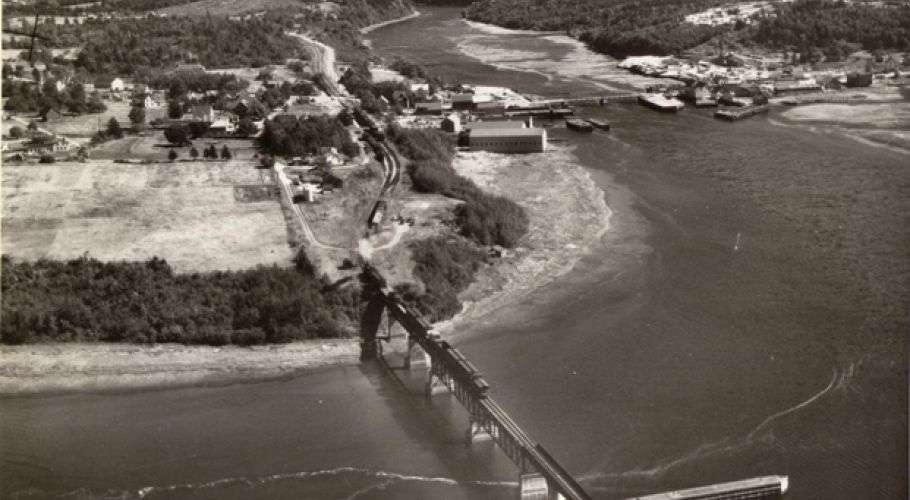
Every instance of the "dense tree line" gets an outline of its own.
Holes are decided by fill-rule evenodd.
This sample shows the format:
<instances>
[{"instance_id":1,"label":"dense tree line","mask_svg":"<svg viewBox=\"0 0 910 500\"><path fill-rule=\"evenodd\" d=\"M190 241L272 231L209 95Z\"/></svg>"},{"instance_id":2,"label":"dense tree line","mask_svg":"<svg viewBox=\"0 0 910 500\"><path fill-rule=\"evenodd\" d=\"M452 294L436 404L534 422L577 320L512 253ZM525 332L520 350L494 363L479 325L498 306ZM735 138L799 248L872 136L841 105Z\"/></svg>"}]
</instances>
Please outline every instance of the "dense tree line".
<instances>
[{"instance_id":1,"label":"dense tree line","mask_svg":"<svg viewBox=\"0 0 910 500\"><path fill-rule=\"evenodd\" d=\"M207 67L263 66L272 63L282 63L299 49L297 42L283 34L289 23L269 16L238 20L214 17L153 17L137 19L124 19L85 24L82 29L87 39L74 64L92 74L105 73L127 75L149 73L149 68L167 67L192 59Z\"/></svg>"},{"instance_id":2,"label":"dense tree line","mask_svg":"<svg viewBox=\"0 0 910 500\"><path fill-rule=\"evenodd\" d=\"M352 141L348 132L338 118L326 116L297 117L293 115L278 115L274 118L266 121L263 132L259 138L259 145L269 154L277 156L301 156L317 153L320 147L334 147L339 151L354 157L360 149Z\"/></svg>"},{"instance_id":3,"label":"dense tree line","mask_svg":"<svg viewBox=\"0 0 910 500\"><path fill-rule=\"evenodd\" d=\"M360 301L358 294L349 288L333 288L322 278L317 277L304 255L299 254L297 268L262 267L241 271L176 274L163 259L153 258L145 262L103 262L87 257L66 261L13 262L4 256L2 278L2 321L0 325L0 342L10 344L44 341L173 342L191 344L254 344L292 341L301 339L349 336L359 315Z\"/></svg>"},{"instance_id":4,"label":"dense tree line","mask_svg":"<svg viewBox=\"0 0 910 500\"><path fill-rule=\"evenodd\" d=\"M526 212L514 202L506 198L485 193L472 181L457 174L451 164L454 150L454 141L441 131L430 129L401 129L393 126L391 136L399 150L412 160L408 167L408 173L416 190L421 192L436 193L465 201L455 209L456 221L463 235L481 245L498 245L511 248L527 233L529 221Z\"/></svg>"},{"instance_id":5,"label":"dense tree line","mask_svg":"<svg viewBox=\"0 0 910 500\"><path fill-rule=\"evenodd\" d=\"M423 293L419 292L416 287L408 285L398 286L396 290L404 301L413 306L423 315L434 322L450 318L460 310L461 304L457 295L468 287L485 258L485 253L463 238L438 236L433 238L413 242L409 246L414 264L414 274L424 285Z\"/></svg>"},{"instance_id":6,"label":"dense tree line","mask_svg":"<svg viewBox=\"0 0 910 500\"><path fill-rule=\"evenodd\" d=\"M181 97L189 91L202 93L211 90L229 92L235 92L249 87L249 82L234 75L226 73L209 73L201 71L183 71L155 75L145 83L155 89L168 89L170 98Z\"/></svg>"},{"instance_id":7,"label":"dense tree line","mask_svg":"<svg viewBox=\"0 0 910 500\"><path fill-rule=\"evenodd\" d=\"M37 112L43 115L52 110L77 114L88 113L100 113L106 111L106 106L96 97L87 95L82 84L77 82L73 82L67 85L62 91L58 91L55 81L48 80L39 88L31 82L8 79L4 79L2 85L2 94L7 100L4 107L5 110L17 113L28 113Z\"/></svg>"},{"instance_id":8,"label":"dense tree line","mask_svg":"<svg viewBox=\"0 0 910 500\"><path fill-rule=\"evenodd\" d=\"M641 54L667 54L676 53L705 42L723 29L705 26L694 26L683 22L685 16L724 3L718 0L621 0L610 2L599 0L481 0L474 3L466 9L466 16L473 20L495 24L509 28L566 31L577 35L591 46L593 50L618 56Z\"/></svg>"},{"instance_id":9,"label":"dense tree line","mask_svg":"<svg viewBox=\"0 0 910 500\"><path fill-rule=\"evenodd\" d=\"M858 44L866 50L910 50L910 6L878 8L817 0L799 0L794 3L778 3L776 15L763 17L754 29L752 37L754 41L776 48L793 48L805 52L814 49L822 50L830 57L836 59L843 56L844 50L849 49L849 44ZM832 48L841 52L832 53Z\"/></svg>"}]
</instances>

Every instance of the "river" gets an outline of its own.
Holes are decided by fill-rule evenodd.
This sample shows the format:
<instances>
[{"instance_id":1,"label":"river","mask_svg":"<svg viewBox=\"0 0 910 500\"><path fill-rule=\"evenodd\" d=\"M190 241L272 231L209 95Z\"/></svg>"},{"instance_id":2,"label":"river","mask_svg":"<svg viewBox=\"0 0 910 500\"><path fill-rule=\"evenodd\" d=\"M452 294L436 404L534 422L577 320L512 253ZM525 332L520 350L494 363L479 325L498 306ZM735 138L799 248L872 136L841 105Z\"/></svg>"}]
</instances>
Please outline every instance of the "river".
<instances>
[{"instance_id":1,"label":"river","mask_svg":"<svg viewBox=\"0 0 910 500\"><path fill-rule=\"evenodd\" d=\"M789 474L792 499L907 499L907 307L910 288L910 156L856 141L831 128L792 124L775 109L770 115L732 124L712 119L708 111L687 109L670 117L633 104L610 104L603 108L581 108L578 114L608 118L614 130L585 136L554 129L550 135L575 145L575 153L603 190L614 215L610 232L574 270L550 286L481 319L454 340L493 385L493 396L530 434L548 448L598 498L609 499L767 474ZM325 369L273 382L108 395L92 394L2 400L0 493L5 497L141 498L513 498L516 472L507 459L487 443L468 450L461 442L465 415L453 400L443 395L425 404L416 379L398 380L377 364ZM557 95L627 88L638 82L615 68L615 63L555 34L516 33L465 23L454 9L426 9L420 18L378 29L369 35L374 50L386 57L401 55L424 63L453 80L511 87L527 94Z\"/></svg>"}]
</instances>

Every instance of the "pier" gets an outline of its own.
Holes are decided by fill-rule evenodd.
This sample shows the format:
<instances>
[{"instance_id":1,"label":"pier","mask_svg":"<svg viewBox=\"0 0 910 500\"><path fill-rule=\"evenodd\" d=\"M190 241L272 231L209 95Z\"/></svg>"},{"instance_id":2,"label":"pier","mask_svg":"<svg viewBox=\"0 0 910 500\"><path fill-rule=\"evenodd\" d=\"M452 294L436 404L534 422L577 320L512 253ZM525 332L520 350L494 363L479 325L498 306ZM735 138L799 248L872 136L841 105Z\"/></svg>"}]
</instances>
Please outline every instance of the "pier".
<instances>
[{"instance_id":1,"label":"pier","mask_svg":"<svg viewBox=\"0 0 910 500\"><path fill-rule=\"evenodd\" d=\"M453 394L469 414L465 435L466 443L470 445L480 439L491 439L519 469L520 499L557 500L583 500L592 498L571 475L538 443L528 436L508 414L487 394L489 386L480 373L459 351L440 338L428 323L410 308L401 302L379 273L366 265L361 277L366 305L361 321L361 360L381 358L382 342L391 340L390 332L386 336L379 335L384 318L388 333L393 323L399 323L407 333L404 368L410 370L412 353L418 346L424 353L427 364L424 391L426 397L430 398L441 390Z\"/></svg>"}]
</instances>

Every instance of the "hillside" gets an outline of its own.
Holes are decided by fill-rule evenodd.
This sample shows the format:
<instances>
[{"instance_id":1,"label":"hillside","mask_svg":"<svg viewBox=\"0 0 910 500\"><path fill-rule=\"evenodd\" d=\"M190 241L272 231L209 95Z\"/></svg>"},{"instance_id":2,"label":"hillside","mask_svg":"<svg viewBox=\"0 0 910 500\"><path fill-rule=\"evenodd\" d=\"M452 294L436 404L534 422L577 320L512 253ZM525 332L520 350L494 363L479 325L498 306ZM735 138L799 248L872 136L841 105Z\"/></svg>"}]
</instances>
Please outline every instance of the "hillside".
<instances>
[{"instance_id":1,"label":"hillside","mask_svg":"<svg viewBox=\"0 0 910 500\"><path fill-rule=\"evenodd\" d=\"M731 3L717 0L614 0L478 0L465 9L469 19L514 29L553 30L566 31L586 42L593 50L619 57L649 54L661 55L676 54L709 41L722 33L732 39L776 49L788 49L807 54L815 50L827 50L833 58L850 48L850 44L868 50L910 50L910 6L862 6L818 0L802 0L792 3L779 4L770 15L757 15L751 24L743 22L718 26L696 25L684 22L684 16Z\"/></svg>"}]
</instances>

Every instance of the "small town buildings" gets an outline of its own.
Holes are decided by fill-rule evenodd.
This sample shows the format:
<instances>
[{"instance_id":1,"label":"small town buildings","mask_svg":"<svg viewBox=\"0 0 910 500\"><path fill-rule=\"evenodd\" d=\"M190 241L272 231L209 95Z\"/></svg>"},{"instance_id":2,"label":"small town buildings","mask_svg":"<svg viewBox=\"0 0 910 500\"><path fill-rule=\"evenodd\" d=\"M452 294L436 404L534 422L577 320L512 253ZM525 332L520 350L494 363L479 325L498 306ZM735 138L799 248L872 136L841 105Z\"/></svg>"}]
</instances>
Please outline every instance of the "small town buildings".
<instances>
[{"instance_id":1,"label":"small town buildings","mask_svg":"<svg viewBox=\"0 0 910 500\"><path fill-rule=\"evenodd\" d=\"M339 153L335 147L321 147L319 153L325 163L331 167L335 167L339 166L344 165L345 159L343 155Z\"/></svg>"},{"instance_id":2,"label":"small town buildings","mask_svg":"<svg viewBox=\"0 0 910 500\"><path fill-rule=\"evenodd\" d=\"M73 147L69 142L64 139L45 135L41 135L23 143L23 147L26 152L37 155L50 154L68 151Z\"/></svg>"},{"instance_id":3,"label":"small town buildings","mask_svg":"<svg viewBox=\"0 0 910 500\"><path fill-rule=\"evenodd\" d=\"M820 85L814 79L810 78L811 79L793 80L779 80L774 83L774 91L775 95L790 95L809 92L816 92L822 90Z\"/></svg>"},{"instance_id":4,"label":"small town buildings","mask_svg":"<svg viewBox=\"0 0 910 500\"><path fill-rule=\"evenodd\" d=\"M542 152L546 151L547 141L546 130L541 128L516 128L489 128L471 129L468 135L468 144L470 149L504 153L519 153Z\"/></svg>"}]
</instances>

